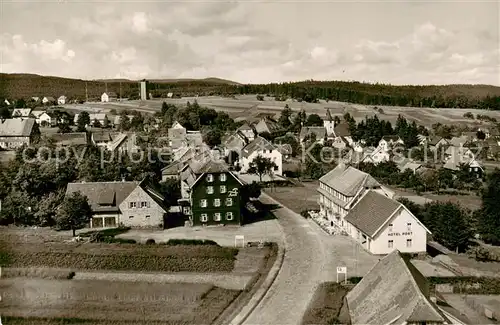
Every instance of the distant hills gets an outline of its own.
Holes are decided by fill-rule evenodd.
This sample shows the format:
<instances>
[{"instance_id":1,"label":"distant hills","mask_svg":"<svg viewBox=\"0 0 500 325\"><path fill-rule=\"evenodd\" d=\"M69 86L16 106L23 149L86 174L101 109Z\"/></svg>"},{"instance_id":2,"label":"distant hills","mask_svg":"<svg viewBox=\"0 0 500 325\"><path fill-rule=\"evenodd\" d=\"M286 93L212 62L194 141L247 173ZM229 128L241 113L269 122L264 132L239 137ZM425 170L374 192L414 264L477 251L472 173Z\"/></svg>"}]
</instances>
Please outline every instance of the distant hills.
<instances>
[{"instance_id":1,"label":"distant hills","mask_svg":"<svg viewBox=\"0 0 500 325\"><path fill-rule=\"evenodd\" d=\"M261 94L273 96L280 100L288 97L309 102L314 102L321 99L370 105L383 105L429 107L442 108L446 107L457 108L476 108L500 110L500 87L488 85L428 85L416 86L412 85L396 86L385 84L376 84L340 81L316 81L312 80L286 83L260 84L240 84L233 81L213 77L202 79L155 79L149 80L148 92L155 97L165 97L170 92L184 96L201 96L214 95L229 96L241 94ZM139 80L117 79L88 80L64 78L52 76L42 76L34 74L0 74L0 98L16 99L21 98L29 98L33 96L50 96L57 97L64 95L71 99L97 99L105 91L112 91L124 98L139 98Z\"/></svg>"}]
</instances>

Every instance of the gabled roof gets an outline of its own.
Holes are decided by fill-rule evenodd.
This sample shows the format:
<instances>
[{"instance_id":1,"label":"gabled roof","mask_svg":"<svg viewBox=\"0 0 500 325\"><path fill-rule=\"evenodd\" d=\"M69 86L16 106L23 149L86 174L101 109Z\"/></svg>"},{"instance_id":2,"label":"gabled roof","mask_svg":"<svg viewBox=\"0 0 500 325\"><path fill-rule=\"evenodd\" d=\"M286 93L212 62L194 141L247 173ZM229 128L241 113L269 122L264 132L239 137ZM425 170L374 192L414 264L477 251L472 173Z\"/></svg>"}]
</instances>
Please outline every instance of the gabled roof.
<instances>
[{"instance_id":1,"label":"gabled roof","mask_svg":"<svg viewBox=\"0 0 500 325\"><path fill-rule=\"evenodd\" d=\"M0 136L6 137L12 137L16 136L27 137L31 135L35 121L35 119L31 118L21 119L15 118L13 119L7 119L0 121Z\"/></svg>"},{"instance_id":2,"label":"gabled roof","mask_svg":"<svg viewBox=\"0 0 500 325\"><path fill-rule=\"evenodd\" d=\"M31 110L31 114L36 118L39 118L41 115L46 114L50 116L46 111L33 110L32 112Z\"/></svg>"},{"instance_id":3,"label":"gabled roof","mask_svg":"<svg viewBox=\"0 0 500 325\"><path fill-rule=\"evenodd\" d=\"M372 176L353 167L347 166L340 162L333 170L322 176L319 180L344 195L350 197L354 196L362 187L375 188L381 186L379 182L375 180Z\"/></svg>"},{"instance_id":4,"label":"gabled roof","mask_svg":"<svg viewBox=\"0 0 500 325\"><path fill-rule=\"evenodd\" d=\"M92 136L94 141L99 142L111 142L112 140L110 133L108 132L100 131L102 132L92 132Z\"/></svg>"},{"instance_id":5,"label":"gabled roof","mask_svg":"<svg viewBox=\"0 0 500 325\"><path fill-rule=\"evenodd\" d=\"M194 173L198 175L195 181L190 184L190 188L191 187L195 186L198 182L205 174L214 173L225 173L229 174L233 177L242 185L242 182L229 170L229 166L222 160L211 159L207 159L202 165L198 166L198 170Z\"/></svg>"},{"instance_id":6,"label":"gabled roof","mask_svg":"<svg viewBox=\"0 0 500 325\"><path fill-rule=\"evenodd\" d=\"M221 142L224 147L229 150L241 151L245 146L247 144L246 142L246 138L242 133L241 135L241 131L237 131L223 137Z\"/></svg>"},{"instance_id":7,"label":"gabled roof","mask_svg":"<svg viewBox=\"0 0 500 325\"><path fill-rule=\"evenodd\" d=\"M315 134L317 140L320 140L324 138L326 134L326 130L325 127L321 126L317 126L313 127L302 127L300 133L299 137L301 141L304 140L305 137L311 134Z\"/></svg>"},{"instance_id":8,"label":"gabled roof","mask_svg":"<svg viewBox=\"0 0 500 325\"><path fill-rule=\"evenodd\" d=\"M284 155L291 155L293 151L292 146L289 144L275 144L275 145L280 153Z\"/></svg>"},{"instance_id":9,"label":"gabled roof","mask_svg":"<svg viewBox=\"0 0 500 325\"><path fill-rule=\"evenodd\" d=\"M429 142L428 140L429 145L434 146L438 144L441 140L444 140L447 144L448 142L448 141L442 137L440 136L433 136L429 137Z\"/></svg>"},{"instance_id":10,"label":"gabled roof","mask_svg":"<svg viewBox=\"0 0 500 325\"><path fill-rule=\"evenodd\" d=\"M401 138L397 135L386 135L382 137L382 140L384 140L388 142L395 142L399 140L401 140Z\"/></svg>"},{"instance_id":11,"label":"gabled roof","mask_svg":"<svg viewBox=\"0 0 500 325\"><path fill-rule=\"evenodd\" d=\"M258 152L264 150L276 150L276 147L271 143L267 140L262 137L258 136L256 138L242 149L242 156L246 158L248 157L255 152Z\"/></svg>"},{"instance_id":12,"label":"gabled roof","mask_svg":"<svg viewBox=\"0 0 500 325\"><path fill-rule=\"evenodd\" d=\"M62 95L57 99L66 99L68 98L64 95Z\"/></svg>"},{"instance_id":13,"label":"gabled roof","mask_svg":"<svg viewBox=\"0 0 500 325\"><path fill-rule=\"evenodd\" d=\"M12 112L12 117L29 117L29 116L32 111L32 109L28 108L15 108Z\"/></svg>"},{"instance_id":14,"label":"gabled roof","mask_svg":"<svg viewBox=\"0 0 500 325\"><path fill-rule=\"evenodd\" d=\"M42 99L45 99L49 101L55 101L55 98L51 96L47 96Z\"/></svg>"},{"instance_id":15,"label":"gabled roof","mask_svg":"<svg viewBox=\"0 0 500 325\"><path fill-rule=\"evenodd\" d=\"M56 144L57 145L61 146L80 145L87 145L87 134L84 132L75 132L71 133L55 133L50 135L50 138L54 140Z\"/></svg>"},{"instance_id":16,"label":"gabled roof","mask_svg":"<svg viewBox=\"0 0 500 325\"><path fill-rule=\"evenodd\" d=\"M400 324L424 322L431 323L451 323L430 300L428 283L425 277L407 260L401 254L398 250L395 250L378 262L346 296L350 316L352 324Z\"/></svg>"},{"instance_id":17,"label":"gabled roof","mask_svg":"<svg viewBox=\"0 0 500 325\"><path fill-rule=\"evenodd\" d=\"M240 126L237 130L238 131L252 130L253 132L253 128L246 123L244 123L244 124Z\"/></svg>"},{"instance_id":18,"label":"gabled roof","mask_svg":"<svg viewBox=\"0 0 500 325\"><path fill-rule=\"evenodd\" d=\"M276 121L269 117L263 117L255 126L256 131L261 133L264 132L271 132L271 133L279 129L279 125Z\"/></svg>"},{"instance_id":19,"label":"gabled roof","mask_svg":"<svg viewBox=\"0 0 500 325\"><path fill-rule=\"evenodd\" d=\"M349 128L349 124L345 122L341 122L334 127L334 133L336 137L342 137L351 136Z\"/></svg>"},{"instance_id":20,"label":"gabled roof","mask_svg":"<svg viewBox=\"0 0 500 325\"><path fill-rule=\"evenodd\" d=\"M81 192L81 194L87 196L88 200L94 212L119 211L118 207L139 184L139 182L133 181L128 181L124 182L93 182L69 183L66 191L66 195L76 192ZM114 197L114 201L112 205L104 205L102 204L108 202L111 195Z\"/></svg>"},{"instance_id":21,"label":"gabled roof","mask_svg":"<svg viewBox=\"0 0 500 325\"><path fill-rule=\"evenodd\" d=\"M458 147L462 146L465 143L469 140L467 136L461 136L459 137L453 137L448 141L451 146Z\"/></svg>"},{"instance_id":22,"label":"gabled roof","mask_svg":"<svg viewBox=\"0 0 500 325\"><path fill-rule=\"evenodd\" d=\"M369 189L363 196L354 206L345 217L346 220L364 233L372 238L377 232L388 220L394 213L402 207L402 204L375 191Z\"/></svg>"}]
</instances>

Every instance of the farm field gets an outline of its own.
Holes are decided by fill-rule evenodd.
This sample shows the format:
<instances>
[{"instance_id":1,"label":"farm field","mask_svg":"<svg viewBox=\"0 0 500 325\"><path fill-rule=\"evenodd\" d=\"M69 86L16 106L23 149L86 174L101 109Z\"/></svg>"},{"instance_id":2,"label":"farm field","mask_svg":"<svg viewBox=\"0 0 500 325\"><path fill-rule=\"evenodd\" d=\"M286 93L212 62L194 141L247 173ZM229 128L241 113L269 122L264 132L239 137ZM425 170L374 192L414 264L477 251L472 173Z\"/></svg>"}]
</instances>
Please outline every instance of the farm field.
<instances>
[{"instance_id":1,"label":"farm field","mask_svg":"<svg viewBox=\"0 0 500 325\"><path fill-rule=\"evenodd\" d=\"M180 324L211 323L219 314L240 292L227 290L208 285L192 284L159 284L99 281L71 280L62 281L39 279L14 278L0 280L0 288L2 296L0 311L3 316L19 317L56 318L75 318L93 320L124 321L147 324L151 321L158 321L167 324Z\"/></svg>"},{"instance_id":2,"label":"farm field","mask_svg":"<svg viewBox=\"0 0 500 325\"><path fill-rule=\"evenodd\" d=\"M162 102L179 105L185 105L188 101L192 103L196 100L200 105L217 110L227 112L232 118L243 119L250 118L260 113L266 113L279 114L286 104L294 111L299 111L303 109L309 114L317 114L322 117L326 116L326 108L329 108L332 115L342 115L348 112L357 120L361 120L376 113L380 118L394 123L400 114L409 120L428 127L435 123L449 124L454 123L462 123L472 125L480 125L484 122L464 118L463 114L468 112L485 115L500 119L500 111L495 111L472 109L462 109L444 108L438 109L421 107L377 106L364 105L330 101L321 101L317 103L308 103L289 100L285 101L277 101L272 98L266 98L262 101L258 101L255 95L240 95L233 98L227 98L215 96L193 97L185 97L178 99L170 99L166 98L143 101L130 101L107 103L86 103L82 105L65 105L65 107L78 110L83 108L96 111L108 111L112 109L119 111L125 109L134 109L146 112L153 112L160 111ZM377 109L382 109L381 113Z\"/></svg>"},{"instance_id":3,"label":"farm field","mask_svg":"<svg viewBox=\"0 0 500 325\"><path fill-rule=\"evenodd\" d=\"M299 213L304 210L314 210L319 209L317 189L319 182L317 181L310 182L305 182L299 183L303 186L278 187L268 188L264 191L273 198L293 211Z\"/></svg>"}]
</instances>

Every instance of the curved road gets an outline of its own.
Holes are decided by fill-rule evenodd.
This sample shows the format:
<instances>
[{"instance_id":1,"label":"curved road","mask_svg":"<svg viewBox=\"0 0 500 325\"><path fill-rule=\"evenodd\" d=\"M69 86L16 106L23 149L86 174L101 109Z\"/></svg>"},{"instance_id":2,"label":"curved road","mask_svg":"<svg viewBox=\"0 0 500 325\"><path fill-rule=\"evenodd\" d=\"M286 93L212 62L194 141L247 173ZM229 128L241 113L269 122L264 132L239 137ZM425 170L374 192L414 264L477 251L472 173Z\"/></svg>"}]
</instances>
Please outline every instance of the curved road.
<instances>
[{"instance_id":1,"label":"curved road","mask_svg":"<svg viewBox=\"0 0 500 325\"><path fill-rule=\"evenodd\" d=\"M300 324L303 316L318 284L324 281L324 275L326 259L325 254L325 248L320 239L321 237L317 229L313 228L308 221L298 214L281 205L280 209L273 211L284 231L286 252L282 267L270 289L254 310L244 322L245 325L293 325ZM267 195L262 192L261 201L267 204L280 204Z\"/></svg>"}]
</instances>

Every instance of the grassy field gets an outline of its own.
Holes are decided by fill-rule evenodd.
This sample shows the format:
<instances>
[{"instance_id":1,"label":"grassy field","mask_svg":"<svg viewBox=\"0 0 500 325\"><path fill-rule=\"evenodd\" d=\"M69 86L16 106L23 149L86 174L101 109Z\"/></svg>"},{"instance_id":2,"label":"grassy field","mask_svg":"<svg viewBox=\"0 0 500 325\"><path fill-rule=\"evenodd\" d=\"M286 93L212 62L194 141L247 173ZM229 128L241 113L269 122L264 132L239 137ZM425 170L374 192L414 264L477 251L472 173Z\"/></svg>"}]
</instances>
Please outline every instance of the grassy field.
<instances>
[{"instance_id":1,"label":"grassy field","mask_svg":"<svg viewBox=\"0 0 500 325\"><path fill-rule=\"evenodd\" d=\"M54 243L42 245L27 243L12 245L6 242L0 243L0 265L6 267L38 267L61 268L79 270L85 269L146 271L169 272L229 272L233 269L237 249L233 248L213 246L175 246L128 244L98 244Z\"/></svg>"},{"instance_id":2,"label":"grassy field","mask_svg":"<svg viewBox=\"0 0 500 325\"><path fill-rule=\"evenodd\" d=\"M319 184L316 180L312 182L308 182L298 183L303 186L287 187L278 187L270 189L265 189L265 192L272 197L285 206L289 208L296 213L300 213L301 211L306 209L309 210L320 209L317 201L319 197L316 190Z\"/></svg>"},{"instance_id":3,"label":"grassy field","mask_svg":"<svg viewBox=\"0 0 500 325\"><path fill-rule=\"evenodd\" d=\"M65 281L17 278L0 280L0 288L2 296L2 302L0 309L1 316L22 317L78 319L134 322L136 324L148 324L152 321L160 321L166 324L192 324L211 323L226 306L230 304L240 292L227 290L208 285L192 284L164 284L130 283L100 281L70 280ZM26 324L26 319L16 324Z\"/></svg>"},{"instance_id":4,"label":"grassy field","mask_svg":"<svg viewBox=\"0 0 500 325\"><path fill-rule=\"evenodd\" d=\"M303 317L302 325L343 324L347 324L344 322L340 322L343 317L340 315L343 304L343 300L348 291L346 288L334 282L326 282L319 285Z\"/></svg>"},{"instance_id":5,"label":"grassy field","mask_svg":"<svg viewBox=\"0 0 500 325\"><path fill-rule=\"evenodd\" d=\"M255 95L240 95L233 99L215 96L185 97L178 99L157 99L145 101L129 101L117 103L87 103L83 105L71 105L71 109L78 109L78 106L87 107L95 111L100 110L104 112L114 109L118 111L126 109L134 109L153 112L160 111L162 102L179 105L184 105L188 102L198 101L200 105L217 110L227 112L231 117L241 119L248 119L256 116L260 113L266 113L279 114L286 104L294 111L299 111L303 109L309 114L317 114L323 117L326 116L326 108L330 109L331 114L340 116L348 112L357 120L361 120L368 116L376 114L382 119L395 123L399 114L411 121L415 121L419 124L429 127L433 124L438 122L443 124L460 123L471 125L483 125L487 122L467 119L462 116L468 111L475 115L480 114L500 119L500 111L491 111L487 110L443 108L439 109L419 107L379 106L375 106L329 101L321 101L317 103L309 103L293 101L277 101L272 98L267 98L263 101L258 101ZM378 112L381 107L382 113Z\"/></svg>"}]
</instances>

